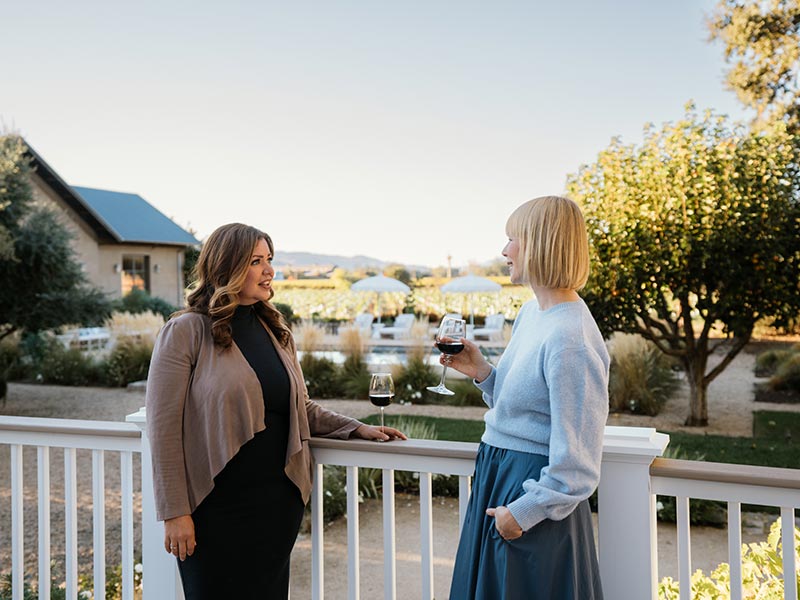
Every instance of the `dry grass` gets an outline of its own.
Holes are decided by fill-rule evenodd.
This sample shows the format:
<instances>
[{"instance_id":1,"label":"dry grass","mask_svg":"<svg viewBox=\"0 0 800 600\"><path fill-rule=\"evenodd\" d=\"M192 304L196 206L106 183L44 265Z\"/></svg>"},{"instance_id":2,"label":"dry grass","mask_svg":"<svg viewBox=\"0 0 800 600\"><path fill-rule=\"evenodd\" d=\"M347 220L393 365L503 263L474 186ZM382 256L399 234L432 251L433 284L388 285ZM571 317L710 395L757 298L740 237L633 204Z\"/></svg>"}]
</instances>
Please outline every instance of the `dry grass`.
<instances>
[{"instance_id":1,"label":"dry grass","mask_svg":"<svg viewBox=\"0 0 800 600\"><path fill-rule=\"evenodd\" d=\"M411 328L409 334L410 339L417 343L422 343L426 344L430 342L430 325L427 318L417 318Z\"/></svg>"},{"instance_id":2,"label":"dry grass","mask_svg":"<svg viewBox=\"0 0 800 600\"><path fill-rule=\"evenodd\" d=\"M361 358L365 354L367 343L367 336L363 331L356 327L339 328L338 343L341 350L345 355L355 358Z\"/></svg>"},{"instance_id":3,"label":"dry grass","mask_svg":"<svg viewBox=\"0 0 800 600\"><path fill-rule=\"evenodd\" d=\"M121 341L125 339L139 341L152 347L160 330L164 324L164 317L149 310L144 312L135 314L127 312L114 312L105 323L110 332L113 341Z\"/></svg>"},{"instance_id":4,"label":"dry grass","mask_svg":"<svg viewBox=\"0 0 800 600\"><path fill-rule=\"evenodd\" d=\"M298 349L307 353L313 352L317 350L321 347L325 337L325 329L320 325L314 323L310 320L303 320L293 327L293 333L296 343Z\"/></svg>"}]
</instances>

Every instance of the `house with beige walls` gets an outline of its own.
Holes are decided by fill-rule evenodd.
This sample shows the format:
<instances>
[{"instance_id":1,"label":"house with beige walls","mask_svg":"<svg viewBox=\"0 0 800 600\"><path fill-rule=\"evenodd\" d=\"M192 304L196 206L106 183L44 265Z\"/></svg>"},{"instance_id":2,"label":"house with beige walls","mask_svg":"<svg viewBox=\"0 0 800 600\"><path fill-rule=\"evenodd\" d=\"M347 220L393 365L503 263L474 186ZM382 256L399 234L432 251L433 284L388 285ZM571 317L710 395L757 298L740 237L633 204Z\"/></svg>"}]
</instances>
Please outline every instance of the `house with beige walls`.
<instances>
[{"instance_id":1,"label":"house with beige walls","mask_svg":"<svg viewBox=\"0 0 800 600\"><path fill-rule=\"evenodd\" d=\"M186 247L200 244L194 236L179 226L139 195L84 187L69 186L41 156L26 143L33 171L32 180L34 202L54 209L73 236L72 244L78 259L89 281L113 298L119 298L136 288L142 289L177 306L182 305L184 300L183 260Z\"/></svg>"}]
</instances>

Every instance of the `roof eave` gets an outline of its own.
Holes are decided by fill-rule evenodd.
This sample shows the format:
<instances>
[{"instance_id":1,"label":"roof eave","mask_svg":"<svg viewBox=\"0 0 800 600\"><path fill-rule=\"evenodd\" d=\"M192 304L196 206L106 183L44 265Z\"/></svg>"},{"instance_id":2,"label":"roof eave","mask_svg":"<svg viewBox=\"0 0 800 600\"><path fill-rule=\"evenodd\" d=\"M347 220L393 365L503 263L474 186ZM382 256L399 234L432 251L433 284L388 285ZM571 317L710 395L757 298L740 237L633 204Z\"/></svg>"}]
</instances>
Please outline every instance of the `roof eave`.
<instances>
[{"instance_id":1,"label":"roof eave","mask_svg":"<svg viewBox=\"0 0 800 600\"><path fill-rule=\"evenodd\" d=\"M119 234L93 210L87 204L54 170L31 146L27 141L23 140L31 160L31 164L36 175L49 185L54 192L88 225L97 236L99 242L121 242Z\"/></svg>"}]
</instances>

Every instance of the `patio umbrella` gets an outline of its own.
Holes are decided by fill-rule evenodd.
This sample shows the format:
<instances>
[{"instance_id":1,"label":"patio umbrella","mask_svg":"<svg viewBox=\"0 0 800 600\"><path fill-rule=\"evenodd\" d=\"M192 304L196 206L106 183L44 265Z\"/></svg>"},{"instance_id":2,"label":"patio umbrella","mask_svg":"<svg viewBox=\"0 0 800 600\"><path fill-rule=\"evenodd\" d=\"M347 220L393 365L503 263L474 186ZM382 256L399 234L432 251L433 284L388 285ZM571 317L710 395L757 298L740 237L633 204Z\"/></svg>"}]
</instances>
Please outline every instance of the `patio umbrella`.
<instances>
[{"instance_id":1,"label":"patio umbrella","mask_svg":"<svg viewBox=\"0 0 800 600\"><path fill-rule=\"evenodd\" d=\"M351 290L361 292L377 292L378 296L377 308L378 310L378 324L381 319L380 302L380 293L401 293L406 294L410 293L410 288L405 284L399 280L381 275L378 275L360 280L351 285Z\"/></svg>"},{"instance_id":2,"label":"patio umbrella","mask_svg":"<svg viewBox=\"0 0 800 600\"><path fill-rule=\"evenodd\" d=\"M502 286L493 280L483 277L472 275L467 275L452 280L440 288L443 293L462 293L469 294L482 292L483 293L495 293L500 291ZM474 326L474 313L472 303L470 300L470 324Z\"/></svg>"}]
</instances>

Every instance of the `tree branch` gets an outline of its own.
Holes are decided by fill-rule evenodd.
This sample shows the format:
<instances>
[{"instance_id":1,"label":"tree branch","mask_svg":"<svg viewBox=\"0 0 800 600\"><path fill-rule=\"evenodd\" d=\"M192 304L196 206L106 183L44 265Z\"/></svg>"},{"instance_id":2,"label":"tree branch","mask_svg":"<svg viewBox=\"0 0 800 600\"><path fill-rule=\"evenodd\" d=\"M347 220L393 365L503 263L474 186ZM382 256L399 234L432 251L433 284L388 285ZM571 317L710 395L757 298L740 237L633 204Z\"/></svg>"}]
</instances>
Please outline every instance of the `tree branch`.
<instances>
[{"instance_id":1,"label":"tree branch","mask_svg":"<svg viewBox=\"0 0 800 600\"><path fill-rule=\"evenodd\" d=\"M734 343L731 349L720 362L708 374L704 376L704 382L706 386L712 382L727 366L745 346L750 341L752 331L744 337L738 338L734 338Z\"/></svg>"}]
</instances>

